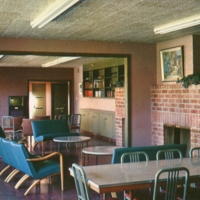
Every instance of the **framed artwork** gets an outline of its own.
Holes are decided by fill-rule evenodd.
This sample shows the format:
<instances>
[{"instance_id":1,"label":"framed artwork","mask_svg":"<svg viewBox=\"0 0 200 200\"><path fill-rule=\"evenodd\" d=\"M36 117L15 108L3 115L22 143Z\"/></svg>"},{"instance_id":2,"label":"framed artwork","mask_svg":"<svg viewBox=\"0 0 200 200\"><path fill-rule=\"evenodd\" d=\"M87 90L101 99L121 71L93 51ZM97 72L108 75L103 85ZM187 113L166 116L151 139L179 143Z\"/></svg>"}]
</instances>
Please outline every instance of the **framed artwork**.
<instances>
[{"instance_id":1,"label":"framed artwork","mask_svg":"<svg viewBox=\"0 0 200 200\"><path fill-rule=\"evenodd\" d=\"M167 49L161 50L160 53L161 65L162 81L177 81L178 77L179 79L183 77L183 47L181 46L177 47L175 47Z\"/></svg>"}]
</instances>

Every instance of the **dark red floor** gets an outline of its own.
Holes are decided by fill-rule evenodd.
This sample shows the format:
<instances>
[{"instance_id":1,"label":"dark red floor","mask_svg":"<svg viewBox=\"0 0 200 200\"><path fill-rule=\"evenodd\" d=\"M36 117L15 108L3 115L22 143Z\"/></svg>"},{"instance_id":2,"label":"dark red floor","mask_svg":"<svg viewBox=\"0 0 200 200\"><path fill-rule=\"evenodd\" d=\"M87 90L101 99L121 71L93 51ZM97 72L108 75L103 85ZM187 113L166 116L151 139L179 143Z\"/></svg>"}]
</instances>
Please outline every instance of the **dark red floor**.
<instances>
[{"instance_id":1,"label":"dark red floor","mask_svg":"<svg viewBox=\"0 0 200 200\"><path fill-rule=\"evenodd\" d=\"M24 196L24 193L33 180L31 178L24 183L18 190L14 189L16 183L23 175L22 173L17 175L10 183L5 183L4 180L10 171L7 172L0 177L0 200L15 200L19 199L21 200L25 199L36 200L77 200L77 196L73 178L69 174L68 168L72 166L72 163L77 163L82 165L82 149L80 145L70 145L68 150L64 144L61 147L61 152L64 156L65 180L65 190L61 192L60 185L60 180L59 175L52 178L52 183L50 186L48 179L46 179L39 185L31 190L31 192L26 196ZM89 142L89 146L112 145L113 143L93 137L91 141ZM111 156L101 156L98 160L98 164L105 164L111 162ZM57 144L53 143L51 147L52 148L48 148L49 144L47 144L47 151L44 153L48 154L54 151L57 151ZM94 156L90 156L88 161L87 159L85 165L95 165L95 161L96 161ZM98 200L100 195L96 193L91 191L91 195L93 200ZM36 149L36 153L39 154L41 153L40 145ZM0 171L5 166L0 159ZM83 145L86 146L86 144Z\"/></svg>"},{"instance_id":2,"label":"dark red floor","mask_svg":"<svg viewBox=\"0 0 200 200\"><path fill-rule=\"evenodd\" d=\"M17 182L24 174L19 174L9 183L5 183L4 180L8 174L9 171L0 177L0 200L22 200L26 199L31 200L77 200L77 196L73 178L69 174L68 168L72 166L72 163L76 163L82 165L83 162L82 157L82 149L80 145L76 146L71 144L68 150L64 144L61 147L61 152L64 156L65 180L65 190L61 191L60 183L60 179L59 175L52 177L52 183L50 186L48 179L43 180L40 184L33 188L30 193L26 196L24 196L24 193L28 187L33 181L31 178L24 183L17 191L14 187ZM94 146L115 145L107 141L92 137L91 141L89 142L89 146ZM137 194L137 200L148 200L152 199L151 193L147 190L140 190ZM98 164L107 164L111 162L111 156L100 156L98 159ZM49 144L47 144L47 148L46 155L52 152L57 151L57 144L53 143L50 148L48 148ZM90 156L88 161L87 159L85 165L95 165L96 160L94 156ZM99 195L95 192L91 191L92 200L99 200ZM123 192L119 192L121 193L117 193L119 200L124 200ZM200 199L200 194L190 199L189 198L186 200L196 200ZM36 149L36 154L41 154L41 148L39 145ZM5 167L0 158L0 170ZM111 196L107 193L107 197Z\"/></svg>"}]
</instances>

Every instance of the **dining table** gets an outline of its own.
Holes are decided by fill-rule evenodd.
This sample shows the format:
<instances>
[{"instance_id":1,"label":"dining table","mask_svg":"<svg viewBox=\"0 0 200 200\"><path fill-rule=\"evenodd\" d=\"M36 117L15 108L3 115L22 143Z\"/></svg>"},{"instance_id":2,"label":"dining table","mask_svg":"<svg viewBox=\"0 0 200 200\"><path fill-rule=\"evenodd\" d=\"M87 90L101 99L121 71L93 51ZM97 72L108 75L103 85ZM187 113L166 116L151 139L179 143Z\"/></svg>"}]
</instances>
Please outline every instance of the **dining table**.
<instances>
[{"instance_id":1,"label":"dining table","mask_svg":"<svg viewBox=\"0 0 200 200\"><path fill-rule=\"evenodd\" d=\"M192 183L200 181L200 157L195 157L193 158L188 158L165 160L159 160L130 163L110 164L100 165L86 166L82 166L85 172L87 177L89 188L95 191L100 194L100 198L101 200L105 197L105 193L108 193L124 191L129 191L130 195L130 199L133 199L132 192L130 191L145 188L154 188L154 182L156 174L159 170L165 168L186 167L189 171L190 175L189 176L189 182ZM70 175L73 176L72 168L69 167ZM167 177L163 177L163 179Z\"/></svg>"}]
</instances>

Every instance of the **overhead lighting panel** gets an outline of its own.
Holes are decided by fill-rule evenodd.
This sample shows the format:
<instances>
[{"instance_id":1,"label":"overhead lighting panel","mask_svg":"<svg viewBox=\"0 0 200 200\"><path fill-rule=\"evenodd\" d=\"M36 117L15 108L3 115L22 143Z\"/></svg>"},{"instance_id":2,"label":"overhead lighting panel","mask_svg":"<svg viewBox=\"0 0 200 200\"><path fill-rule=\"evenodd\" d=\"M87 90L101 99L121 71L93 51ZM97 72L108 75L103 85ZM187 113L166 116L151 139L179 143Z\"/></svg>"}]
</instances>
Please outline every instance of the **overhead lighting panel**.
<instances>
[{"instance_id":1,"label":"overhead lighting panel","mask_svg":"<svg viewBox=\"0 0 200 200\"><path fill-rule=\"evenodd\" d=\"M42 67L48 67L56 65L67 62L80 58L81 57L64 57L57 59L53 61L45 63L46 64L42 64Z\"/></svg>"},{"instance_id":2,"label":"overhead lighting panel","mask_svg":"<svg viewBox=\"0 0 200 200\"><path fill-rule=\"evenodd\" d=\"M174 22L159 26L154 28L155 35L156 34L163 34L179 30L194 26L199 25L200 23L200 15L197 15L190 17L175 21Z\"/></svg>"},{"instance_id":3,"label":"overhead lighting panel","mask_svg":"<svg viewBox=\"0 0 200 200\"><path fill-rule=\"evenodd\" d=\"M34 20L30 23L32 28L35 28L37 25L39 29L40 28L47 24L47 23L51 21L58 16L71 7L75 4L81 0L57 0Z\"/></svg>"}]
</instances>

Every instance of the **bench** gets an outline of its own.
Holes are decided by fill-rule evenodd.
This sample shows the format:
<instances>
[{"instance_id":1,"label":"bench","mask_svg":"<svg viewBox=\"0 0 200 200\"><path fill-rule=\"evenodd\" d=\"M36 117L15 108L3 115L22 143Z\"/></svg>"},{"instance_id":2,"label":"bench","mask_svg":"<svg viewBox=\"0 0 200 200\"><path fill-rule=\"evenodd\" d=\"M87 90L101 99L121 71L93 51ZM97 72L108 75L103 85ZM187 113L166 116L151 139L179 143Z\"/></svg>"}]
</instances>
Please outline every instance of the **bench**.
<instances>
[{"instance_id":1,"label":"bench","mask_svg":"<svg viewBox=\"0 0 200 200\"><path fill-rule=\"evenodd\" d=\"M112 161L111 162L112 164L121 163L121 158L122 154L129 152L143 151L147 153L149 157L149 160L156 160L156 155L159 150L174 149L179 149L181 152L183 157L187 156L186 155L187 149L187 145L185 144L170 144L168 145L149 146L145 146L135 147L130 147L120 148L114 149L112 157ZM177 157L180 155L176 154L174 156L175 158L179 158ZM142 158L141 161L144 161L144 158ZM165 158L160 158L163 159Z\"/></svg>"},{"instance_id":2,"label":"bench","mask_svg":"<svg viewBox=\"0 0 200 200\"><path fill-rule=\"evenodd\" d=\"M80 133L73 132L73 133L70 132L67 121L64 119L60 119L56 120L55 119L51 120L36 120L31 122L33 134L35 142L34 147L40 142L42 142L42 153L44 153L44 142L54 140L52 139L56 137L69 136L80 136Z\"/></svg>"}]
</instances>

